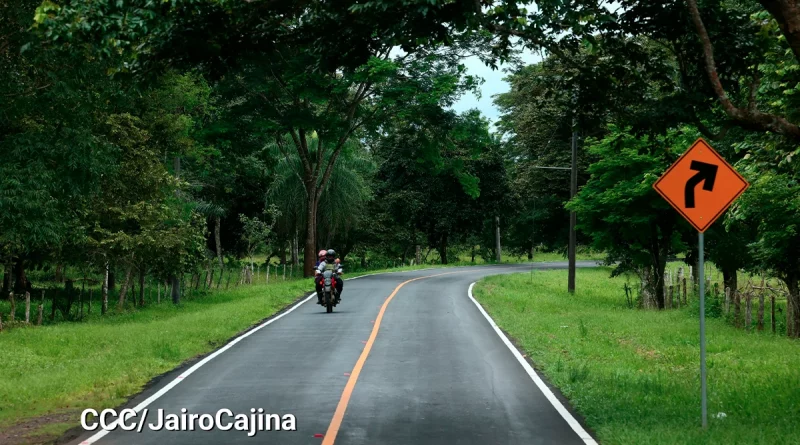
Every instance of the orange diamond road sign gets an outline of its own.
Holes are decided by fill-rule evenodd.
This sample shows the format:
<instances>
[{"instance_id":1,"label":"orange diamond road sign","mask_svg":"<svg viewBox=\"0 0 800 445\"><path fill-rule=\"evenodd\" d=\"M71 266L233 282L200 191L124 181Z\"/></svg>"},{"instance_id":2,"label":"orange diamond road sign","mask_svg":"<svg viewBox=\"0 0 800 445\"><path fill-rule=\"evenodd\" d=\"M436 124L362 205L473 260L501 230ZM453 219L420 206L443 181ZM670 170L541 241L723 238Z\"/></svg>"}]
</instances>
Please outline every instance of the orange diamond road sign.
<instances>
[{"instance_id":1,"label":"orange diamond road sign","mask_svg":"<svg viewBox=\"0 0 800 445\"><path fill-rule=\"evenodd\" d=\"M699 138L659 179L652 187L664 198L690 223L700 232L705 232L718 217L749 187L749 183L704 140Z\"/></svg>"}]
</instances>

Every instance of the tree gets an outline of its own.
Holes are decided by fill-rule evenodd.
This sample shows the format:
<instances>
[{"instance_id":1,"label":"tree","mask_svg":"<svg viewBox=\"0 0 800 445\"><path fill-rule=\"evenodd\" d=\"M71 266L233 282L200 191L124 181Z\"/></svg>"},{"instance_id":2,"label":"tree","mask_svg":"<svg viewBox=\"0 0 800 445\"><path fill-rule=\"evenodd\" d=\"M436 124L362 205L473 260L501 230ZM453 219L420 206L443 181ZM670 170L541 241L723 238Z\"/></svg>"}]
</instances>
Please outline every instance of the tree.
<instances>
[{"instance_id":1,"label":"tree","mask_svg":"<svg viewBox=\"0 0 800 445\"><path fill-rule=\"evenodd\" d=\"M511 87L509 91L496 97L495 103L502 112L498 127L503 137L508 160L516 211L513 219L509 222L510 238L507 243L513 252L533 254L534 229L536 229L535 241L551 248L567 249L569 214L562 205L570 198L569 171L545 169L539 167L570 167L573 122L577 124L581 137L600 137L605 131L594 109L576 106L578 88L572 89L571 69L551 56L540 63L520 68L506 78ZM595 157L581 149L578 159L578 187L582 186L588 178L587 169Z\"/></svg>"},{"instance_id":2,"label":"tree","mask_svg":"<svg viewBox=\"0 0 800 445\"><path fill-rule=\"evenodd\" d=\"M680 241L680 232L688 229L688 224L653 190L652 185L679 155L678 150L670 147L687 148L693 135L691 131L687 133L673 133L667 138L636 137L612 125L611 134L601 140L591 139L587 140L587 150L600 158L588 168L591 176L587 183L565 207L578 213L578 229L592 237L594 247L607 253L606 263L620 262L614 269L613 276L626 272L635 272L640 276L645 292L643 297L660 309L664 309L664 272L668 256L684 248Z\"/></svg>"},{"instance_id":3,"label":"tree","mask_svg":"<svg viewBox=\"0 0 800 445\"><path fill-rule=\"evenodd\" d=\"M111 171L115 148L102 134L105 119L115 108L128 106L124 86L104 75L105 64L84 60L60 49L32 50L40 41L28 31L33 18L34 2L4 2L0 7L0 94L3 103L0 112L0 236L0 251L4 264L12 263L18 292L29 285L25 272L27 268L63 251L63 246L80 244L86 232L82 220L87 208L99 194L102 177Z\"/></svg>"},{"instance_id":4,"label":"tree","mask_svg":"<svg viewBox=\"0 0 800 445\"><path fill-rule=\"evenodd\" d=\"M352 14L358 7L320 2L307 7L290 5L284 7L261 4L234 4L227 2L178 2L160 5L150 3L133 5L114 4L90 5L77 0L61 7L46 0L38 10L36 24L52 42L65 35L88 46L90 54L106 55L117 52L126 64L117 65L141 74L154 60L206 66L212 76L224 75L244 93L242 106L259 112L259 118L277 137L276 142L286 151L281 135L289 134L303 165L303 181L306 188L306 214L305 271L309 276L313 269L317 210L321 194L344 145L357 129L385 120L408 102L433 100L439 102L441 98L422 95L420 90L451 95L455 92L454 83L437 81L437 75L452 79L455 55L452 50L432 58L432 52L406 44L417 40L396 28L386 31L365 19L366 15L358 14L353 24ZM201 53L191 52L182 58L171 52L192 33L198 22L208 24L210 41L226 49L226 61L204 59ZM352 26L333 43L326 33L337 16ZM305 135L315 131L318 135L317 159L310 157ZM391 57L391 49L402 42L405 55ZM126 14L130 21L122 25L108 18ZM264 12L269 16L273 26L263 24ZM176 45L163 45L161 38Z\"/></svg>"},{"instance_id":5,"label":"tree","mask_svg":"<svg viewBox=\"0 0 800 445\"><path fill-rule=\"evenodd\" d=\"M352 137L344 146L338 162L335 163L329 180L320 197L317 227L318 231L316 251L322 246L339 246L337 250L340 258L344 259L355 244L354 232L366 217L365 213L367 204L372 198L369 180L375 168L372 158L360 141ZM282 217L279 221L283 236L288 239L294 236L298 228L305 226L306 209L305 188L302 179L303 165L295 152L290 152L287 157L280 158L276 166L275 181L269 190L269 199L280 206ZM307 145L312 149L311 156L317 156L313 151L318 145L315 135L309 135ZM282 156L277 144L272 144L270 149L278 157Z\"/></svg>"},{"instance_id":6,"label":"tree","mask_svg":"<svg viewBox=\"0 0 800 445\"><path fill-rule=\"evenodd\" d=\"M503 215L508 206L506 175L498 141L488 132L488 122L474 110L458 115L452 112L433 108L425 114L418 113L385 127L385 132L373 142L372 146L380 165L376 178L378 185L376 191L377 211L383 216L376 218L376 227L382 231L375 237L383 240L384 247L397 256L404 255L424 236L429 244L437 249L443 264L449 263L448 252L450 246L464 240L470 235L483 235L488 231L493 241L492 227L494 216ZM486 230L484 223L491 220Z\"/></svg>"},{"instance_id":7,"label":"tree","mask_svg":"<svg viewBox=\"0 0 800 445\"><path fill-rule=\"evenodd\" d=\"M238 215L242 223L243 229L242 239L247 244L247 254L250 260L250 266L251 272L253 267L253 255L257 249L266 247L270 241L273 235L273 229L276 219L280 214L276 206L273 205L264 210L263 215L266 221L259 218L250 218L243 214Z\"/></svg>"},{"instance_id":8,"label":"tree","mask_svg":"<svg viewBox=\"0 0 800 445\"><path fill-rule=\"evenodd\" d=\"M759 271L769 271L785 283L788 290L788 306L793 324L787 326L787 334L800 338L800 227L796 224L800 217L800 185L798 181L796 165L788 164L785 171L765 171L757 161L742 168L744 175L751 181L751 187L734 205L732 218L727 224L731 226L736 224L749 225L757 232L755 239L749 245L755 263L749 269Z\"/></svg>"}]
</instances>

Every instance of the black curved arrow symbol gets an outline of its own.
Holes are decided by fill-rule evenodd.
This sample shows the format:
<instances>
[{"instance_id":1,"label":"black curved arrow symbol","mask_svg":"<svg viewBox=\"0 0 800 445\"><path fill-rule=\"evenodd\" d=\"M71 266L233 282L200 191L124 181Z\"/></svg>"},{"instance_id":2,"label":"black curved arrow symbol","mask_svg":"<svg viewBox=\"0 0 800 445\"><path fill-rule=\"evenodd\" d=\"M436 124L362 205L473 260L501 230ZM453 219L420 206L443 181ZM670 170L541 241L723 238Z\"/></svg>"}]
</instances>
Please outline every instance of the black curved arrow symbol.
<instances>
[{"instance_id":1,"label":"black curved arrow symbol","mask_svg":"<svg viewBox=\"0 0 800 445\"><path fill-rule=\"evenodd\" d=\"M698 161L691 161L690 169L698 172L686 182L685 189L685 208L695 208L695 188L700 182L704 182L703 189L707 191L713 191L713 189L718 169L717 165L710 164Z\"/></svg>"}]
</instances>

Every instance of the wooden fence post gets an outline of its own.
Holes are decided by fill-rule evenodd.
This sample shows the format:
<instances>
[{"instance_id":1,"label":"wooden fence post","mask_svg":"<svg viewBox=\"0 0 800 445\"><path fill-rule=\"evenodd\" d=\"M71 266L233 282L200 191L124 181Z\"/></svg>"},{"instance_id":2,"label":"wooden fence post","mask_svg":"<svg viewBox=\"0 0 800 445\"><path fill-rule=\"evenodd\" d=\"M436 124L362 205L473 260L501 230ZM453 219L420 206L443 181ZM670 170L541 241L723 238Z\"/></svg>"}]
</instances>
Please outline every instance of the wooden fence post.
<instances>
[{"instance_id":1,"label":"wooden fence post","mask_svg":"<svg viewBox=\"0 0 800 445\"><path fill-rule=\"evenodd\" d=\"M757 331L764 331L764 310L765 302L764 293L764 289L762 289L758 296L759 300L759 303L757 319Z\"/></svg>"},{"instance_id":2,"label":"wooden fence post","mask_svg":"<svg viewBox=\"0 0 800 445\"><path fill-rule=\"evenodd\" d=\"M90 288L89 293L88 305L87 312L90 316L91 313L92 303L93 289Z\"/></svg>"},{"instance_id":3,"label":"wooden fence post","mask_svg":"<svg viewBox=\"0 0 800 445\"><path fill-rule=\"evenodd\" d=\"M16 320L15 319L16 304L15 297L13 291L9 294L9 295L11 306L11 310L9 318L11 324L12 323Z\"/></svg>"},{"instance_id":4,"label":"wooden fence post","mask_svg":"<svg viewBox=\"0 0 800 445\"><path fill-rule=\"evenodd\" d=\"M673 305L673 286L669 284L668 298L666 299L666 303L667 309L671 309Z\"/></svg>"},{"instance_id":5,"label":"wooden fence post","mask_svg":"<svg viewBox=\"0 0 800 445\"><path fill-rule=\"evenodd\" d=\"M771 329L773 334L776 333L776 329L775 310L775 296L771 294Z\"/></svg>"},{"instance_id":6,"label":"wooden fence post","mask_svg":"<svg viewBox=\"0 0 800 445\"><path fill-rule=\"evenodd\" d=\"M269 284L270 274L270 264L268 261L266 268L266 284Z\"/></svg>"},{"instance_id":7,"label":"wooden fence post","mask_svg":"<svg viewBox=\"0 0 800 445\"><path fill-rule=\"evenodd\" d=\"M751 301L753 297L749 291L746 295L746 305L745 324L745 328L748 332L751 328L752 316L752 305Z\"/></svg>"},{"instance_id":8,"label":"wooden fence post","mask_svg":"<svg viewBox=\"0 0 800 445\"><path fill-rule=\"evenodd\" d=\"M286 279L286 265L284 262L283 267L283 281L287 280Z\"/></svg>"},{"instance_id":9,"label":"wooden fence post","mask_svg":"<svg viewBox=\"0 0 800 445\"><path fill-rule=\"evenodd\" d=\"M685 306L688 304L687 285L687 280L685 276L683 279L682 285L683 289L683 306Z\"/></svg>"},{"instance_id":10,"label":"wooden fence post","mask_svg":"<svg viewBox=\"0 0 800 445\"><path fill-rule=\"evenodd\" d=\"M43 306L42 304L38 304L38 309L37 326L41 326L42 324Z\"/></svg>"},{"instance_id":11,"label":"wooden fence post","mask_svg":"<svg viewBox=\"0 0 800 445\"><path fill-rule=\"evenodd\" d=\"M25 294L25 323L28 324L30 323L30 303L31 305L30 297L30 293L26 291Z\"/></svg>"},{"instance_id":12,"label":"wooden fence post","mask_svg":"<svg viewBox=\"0 0 800 445\"><path fill-rule=\"evenodd\" d=\"M741 327L741 292L738 291L738 289L732 289L733 296L734 310L734 325L737 327Z\"/></svg>"}]
</instances>

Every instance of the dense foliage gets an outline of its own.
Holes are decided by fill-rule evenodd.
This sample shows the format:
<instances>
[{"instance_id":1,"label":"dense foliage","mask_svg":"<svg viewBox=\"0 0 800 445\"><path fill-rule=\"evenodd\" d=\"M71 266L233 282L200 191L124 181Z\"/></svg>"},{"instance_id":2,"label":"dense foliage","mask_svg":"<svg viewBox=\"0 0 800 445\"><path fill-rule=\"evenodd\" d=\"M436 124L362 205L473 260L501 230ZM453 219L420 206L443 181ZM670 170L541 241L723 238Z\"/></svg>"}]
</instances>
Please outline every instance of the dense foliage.
<instances>
[{"instance_id":1,"label":"dense foliage","mask_svg":"<svg viewBox=\"0 0 800 445\"><path fill-rule=\"evenodd\" d=\"M140 295L147 280L170 284L177 303L182 276L205 274L207 282L244 259L299 265L310 275L318 249L333 247L350 266L365 267L377 261L429 261L432 250L444 264L460 253L492 261L497 217L505 251L531 258L536 249L566 251L570 210L578 213L580 243L605 251L618 272L637 272L653 305L664 308L664 269L667 259L683 253L691 265L697 254L695 232L651 190L654 180L699 136L704 136L751 180L753 187L708 233L708 256L724 272L726 285L736 290L738 270L766 272L784 281L797 337L800 333L800 299L796 188L799 172L798 86L800 35L790 25L800 18L787 2L650 1L624 0L616 11L595 0L537 2L535 9L516 1L288 2L209 0L147 1L29 0L0 4L0 252L5 269L4 292L32 290L31 270L71 285L79 276L103 288L104 310L111 293L121 309L137 302L125 297L138 276ZM463 58L475 54L491 65L512 58L520 45L544 52L541 63L519 67L507 77L512 88L494 100L502 113L496 134L479 112L453 113L450 106L481 82L465 73ZM540 168L569 166L573 131L579 133L578 196L570 202L569 171Z\"/></svg>"}]
</instances>

